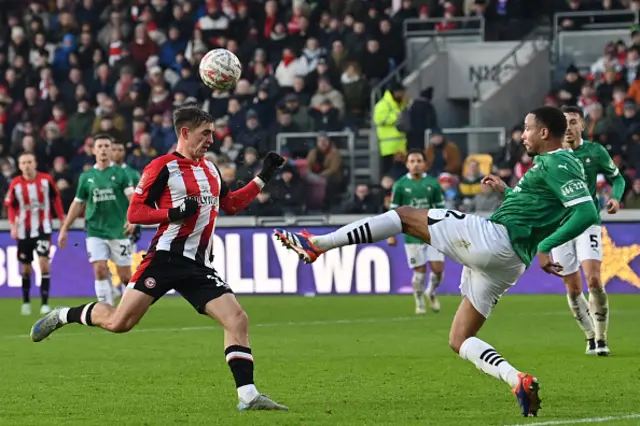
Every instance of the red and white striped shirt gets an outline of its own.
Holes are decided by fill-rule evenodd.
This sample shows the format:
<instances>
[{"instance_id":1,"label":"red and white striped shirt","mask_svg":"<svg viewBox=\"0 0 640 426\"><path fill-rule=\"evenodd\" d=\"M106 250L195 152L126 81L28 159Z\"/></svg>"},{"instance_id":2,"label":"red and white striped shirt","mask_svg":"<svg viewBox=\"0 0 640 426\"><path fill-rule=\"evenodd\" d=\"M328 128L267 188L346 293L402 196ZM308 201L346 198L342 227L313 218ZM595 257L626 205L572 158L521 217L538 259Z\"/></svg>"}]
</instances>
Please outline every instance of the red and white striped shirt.
<instances>
[{"instance_id":1,"label":"red and white striped shirt","mask_svg":"<svg viewBox=\"0 0 640 426\"><path fill-rule=\"evenodd\" d=\"M61 199L53 178L48 174L38 172L33 180L29 180L22 176L14 178L11 183L5 198L5 204L8 210L8 214L11 224L17 223L18 239L36 238L42 235L52 234L52 219L51 208L54 207L57 217L61 220L65 217Z\"/></svg>"},{"instance_id":2,"label":"red and white striped shirt","mask_svg":"<svg viewBox=\"0 0 640 426\"><path fill-rule=\"evenodd\" d=\"M178 254L208 267L213 267L213 235L216 219L221 208L226 214L233 214L247 207L252 200L257 196L264 184L258 177L238 191L231 191L221 178L220 172L214 164L207 160L192 161L175 152L156 158L146 167L129 206L128 217L129 222L143 225L160 224L147 253L152 256L155 251L166 251ZM188 198L197 200L199 205L197 214L181 221L170 223L168 217L169 209L180 206Z\"/></svg>"}]
</instances>

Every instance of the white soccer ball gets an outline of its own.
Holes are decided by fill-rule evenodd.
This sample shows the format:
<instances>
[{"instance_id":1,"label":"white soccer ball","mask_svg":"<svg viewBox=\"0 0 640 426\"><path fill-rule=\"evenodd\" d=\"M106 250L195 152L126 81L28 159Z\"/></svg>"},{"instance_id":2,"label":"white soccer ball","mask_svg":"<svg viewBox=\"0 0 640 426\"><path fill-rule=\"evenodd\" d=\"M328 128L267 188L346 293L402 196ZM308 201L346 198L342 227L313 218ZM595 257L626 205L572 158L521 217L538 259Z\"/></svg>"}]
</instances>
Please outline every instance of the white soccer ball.
<instances>
[{"instance_id":1,"label":"white soccer ball","mask_svg":"<svg viewBox=\"0 0 640 426\"><path fill-rule=\"evenodd\" d=\"M212 89L225 91L235 87L242 73L242 66L236 55L225 49L213 49L206 54L202 59L199 66L199 72L201 79L205 85Z\"/></svg>"}]
</instances>

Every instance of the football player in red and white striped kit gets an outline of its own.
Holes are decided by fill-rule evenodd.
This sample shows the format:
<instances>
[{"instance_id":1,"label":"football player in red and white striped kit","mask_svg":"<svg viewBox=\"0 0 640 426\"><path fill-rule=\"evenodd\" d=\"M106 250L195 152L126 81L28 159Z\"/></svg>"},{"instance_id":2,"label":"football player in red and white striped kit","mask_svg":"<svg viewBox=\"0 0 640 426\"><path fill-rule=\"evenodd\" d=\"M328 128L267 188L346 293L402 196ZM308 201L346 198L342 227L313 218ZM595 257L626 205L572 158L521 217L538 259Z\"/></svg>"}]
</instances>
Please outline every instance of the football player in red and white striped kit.
<instances>
[{"instance_id":1,"label":"football player in red and white striped kit","mask_svg":"<svg viewBox=\"0 0 640 426\"><path fill-rule=\"evenodd\" d=\"M220 323L224 329L224 352L237 386L240 410L287 410L284 406L259 393L253 381L253 359L249 343L247 315L236 299L232 291L213 268L213 234L219 210L231 215L246 208L283 163L284 159L272 151L264 159L262 171L247 185L236 191L230 191L222 179L216 166L203 158L213 140L213 117L196 106L185 106L174 111L174 126L178 136L177 152L154 159L145 169L130 204L128 218L130 223L145 225L158 224L158 230L153 238L146 256L133 276L117 308L98 302L71 308L57 308L33 325L30 338L37 343L68 322L100 327L115 333L127 332L136 325L152 304L170 290L175 289L200 313L208 316Z\"/></svg>"},{"instance_id":2,"label":"football player in red and white striped kit","mask_svg":"<svg viewBox=\"0 0 640 426\"><path fill-rule=\"evenodd\" d=\"M35 250L38 257L41 275L40 280L41 307L40 313L44 315L52 311L48 304L50 285L50 270L49 257L52 229L52 206L61 222L64 221L64 211L60 195L53 179L49 174L38 172L35 156L31 153L22 153L18 159L18 166L23 175L13 178L5 198L5 202L11 227L11 237L17 241L18 251L18 259L21 265L23 303L21 310L22 315L31 315L30 295L33 255Z\"/></svg>"}]
</instances>

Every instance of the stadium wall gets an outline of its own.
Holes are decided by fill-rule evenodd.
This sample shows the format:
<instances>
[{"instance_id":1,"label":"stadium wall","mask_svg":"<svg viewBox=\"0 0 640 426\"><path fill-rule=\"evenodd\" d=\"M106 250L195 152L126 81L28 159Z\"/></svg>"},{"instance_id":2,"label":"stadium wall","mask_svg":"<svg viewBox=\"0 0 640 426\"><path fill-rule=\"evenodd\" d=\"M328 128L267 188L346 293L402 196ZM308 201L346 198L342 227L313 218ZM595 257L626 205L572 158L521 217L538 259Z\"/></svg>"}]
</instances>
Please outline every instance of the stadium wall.
<instances>
[{"instance_id":1,"label":"stadium wall","mask_svg":"<svg viewBox=\"0 0 640 426\"><path fill-rule=\"evenodd\" d=\"M411 293L411 275L402 245L390 247L383 242L368 246L351 246L329 252L312 265L307 265L299 261L296 255L286 250L271 238L272 227L219 227L214 238L216 256L214 262L218 271L238 294L328 295L351 294L400 294ZM617 219L629 221L604 222L604 254L602 277L610 293L640 293L640 212L628 212ZM94 297L92 269L86 258L84 233L79 229L70 231L68 247L63 250L52 247L52 297ZM21 282L16 245L7 231L0 231L0 298L19 297ZM509 294L540 294L563 293L564 289L560 279L546 274L534 263ZM446 260L444 281L440 288L441 294L458 294L458 285L462 267L454 262ZM134 257L134 267L140 263L143 253L154 233L154 229L144 229ZM336 229L337 224L332 226L310 227L311 233L325 233ZM39 280L38 266L34 263L37 284ZM344 216L332 221L345 221ZM114 265L110 266L115 273Z\"/></svg>"}]
</instances>

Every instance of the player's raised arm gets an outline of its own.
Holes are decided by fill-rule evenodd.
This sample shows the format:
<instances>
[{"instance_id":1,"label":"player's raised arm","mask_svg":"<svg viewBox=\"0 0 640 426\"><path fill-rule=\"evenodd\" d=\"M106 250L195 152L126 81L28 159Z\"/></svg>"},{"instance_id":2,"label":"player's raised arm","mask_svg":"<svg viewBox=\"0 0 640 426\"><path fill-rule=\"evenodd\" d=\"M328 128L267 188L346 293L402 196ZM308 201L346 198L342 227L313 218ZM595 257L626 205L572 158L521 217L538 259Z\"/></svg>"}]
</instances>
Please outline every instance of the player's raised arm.
<instances>
[{"instance_id":1,"label":"player's raised arm","mask_svg":"<svg viewBox=\"0 0 640 426\"><path fill-rule=\"evenodd\" d=\"M623 196L626 184L624 177L620 174L619 170L604 147L598 144L599 152L598 159L605 176L611 181L613 186L611 196L607 203L608 213L613 214L619 210L621 198Z\"/></svg>"},{"instance_id":2,"label":"player's raised arm","mask_svg":"<svg viewBox=\"0 0 640 426\"><path fill-rule=\"evenodd\" d=\"M260 192L266 183L272 178L274 174L284 163L284 159L278 154L274 152L269 152L266 156L263 162L263 168L253 180L243 187L236 191L231 191L222 180L220 195L220 207L226 214L233 215L245 209L256 197Z\"/></svg>"},{"instance_id":3,"label":"player's raised arm","mask_svg":"<svg viewBox=\"0 0 640 426\"><path fill-rule=\"evenodd\" d=\"M577 159L568 159L557 156L561 158L547 162L546 182L549 188L569 211L566 220L550 235L538 244L538 252L548 254L554 248L578 236L590 226L599 223L599 216L588 190L588 186L584 179L584 173Z\"/></svg>"}]
</instances>

